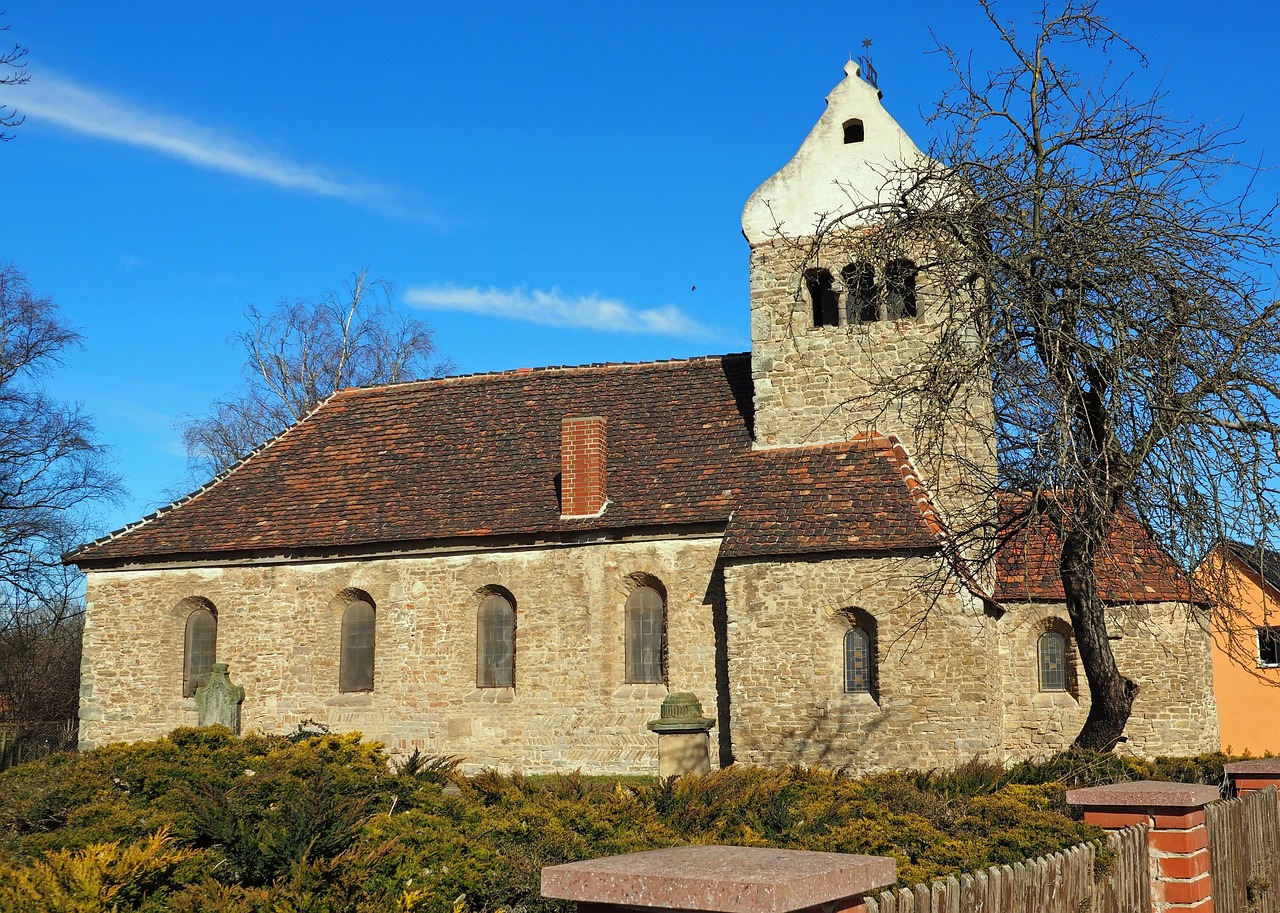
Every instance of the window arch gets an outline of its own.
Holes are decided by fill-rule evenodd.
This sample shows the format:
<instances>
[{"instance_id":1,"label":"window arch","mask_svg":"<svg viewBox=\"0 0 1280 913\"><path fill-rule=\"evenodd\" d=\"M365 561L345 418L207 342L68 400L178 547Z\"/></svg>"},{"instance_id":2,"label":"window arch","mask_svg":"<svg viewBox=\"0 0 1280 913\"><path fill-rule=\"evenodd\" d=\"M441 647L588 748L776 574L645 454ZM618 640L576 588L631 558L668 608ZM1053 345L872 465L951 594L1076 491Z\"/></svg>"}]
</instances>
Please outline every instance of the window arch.
<instances>
[{"instance_id":1,"label":"window arch","mask_svg":"<svg viewBox=\"0 0 1280 913\"><path fill-rule=\"evenodd\" d=\"M349 600L342 614L339 674L339 691L344 692L368 692L374 689L374 671L376 610L370 599L362 594Z\"/></svg>"},{"instance_id":2,"label":"window arch","mask_svg":"<svg viewBox=\"0 0 1280 913\"><path fill-rule=\"evenodd\" d=\"M854 608L845 610L844 614L847 624L843 637L843 689L845 693L867 694L878 700L878 682L876 658L877 630L876 620L866 611Z\"/></svg>"},{"instance_id":3,"label":"window arch","mask_svg":"<svg viewBox=\"0 0 1280 913\"><path fill-rule=\"evenodd\" d=\"M183 697L194 696L197 689L207 684L216 656L217 620L216 609L206 600L196 598L194 607L186 617L184 635Z\"/></svg>"},{"instance_id":4,"label":"window arch","mask_svg":"<svg viewBox=\"0 0 1280 913\"><path fill-rule=\"evenodd\" d=\"M1039 637L1037 644L1039 690L1043 692L1068 692L1067 655L1067 640L1064 634L1056 630L1049 630Z\"/></svg>"},{"instance_id":5,"label":"window arch","mask_svg":"<svg viewBox=\"0 0 1280 913\"><path fill-rule=\"evenodd\" d=\"M652 581L634 589L628 597L625 608L625 680L629 683L665 683L666 649L665 596Z\"/></svg>"},{"instance_id":6,"label":"window arch","mask_svg":"<svg viewBox=\"0 0 1280 913\"><path fill-rule=\"evenodd\" d=\"M917 317L916 286L917 269L913 261L903 258L898 258L889 261L886 266L885 275L886 299L886 319L913 318Z\"/></svg>"},{"instance_id":7,"label":"window arch","mask_svg":"<svg viewBox=\"0 0 1280 913\"><path fill-rule=\"evenodd\" d=\"M490 587L479 604L477 615L477 687L514 687L516 616L514 601L506 591Z\"/></svg>"},{"instance_id":8,"label":"window arch","mask_svg":"<svg viewBox=\"0 0 1280 913\"><path fill-rule=\"evenodd\" d=\"M854 118L847 121L843 124L843 142L846 144L859 143L864 141L865 136L864 125L862 119Z\"/></svg>"},{"instance_id":9,"label":"window arch","mask_svg":"<svg viewBox=\"0 0 1280 913\"><path fill-rule=\"evenodd\" d=\"M826 269L817 268L804 271L804 279L812 304L814 327L835 326L839 324L839 295L835 289L832 274Z\"/></svg>"},{"instance_id":10,"label":"window arch","mask_svg":"<svg viewBox=\"0 0 1280 913\"><path fill-rule=\"evenodd\" d=\"M880 316L874 268L870 264L862 262L852 262L845 266L841 272L841 278L846 290L846 320L849 325L879 321Z\"/></svg>"}]
</instances>

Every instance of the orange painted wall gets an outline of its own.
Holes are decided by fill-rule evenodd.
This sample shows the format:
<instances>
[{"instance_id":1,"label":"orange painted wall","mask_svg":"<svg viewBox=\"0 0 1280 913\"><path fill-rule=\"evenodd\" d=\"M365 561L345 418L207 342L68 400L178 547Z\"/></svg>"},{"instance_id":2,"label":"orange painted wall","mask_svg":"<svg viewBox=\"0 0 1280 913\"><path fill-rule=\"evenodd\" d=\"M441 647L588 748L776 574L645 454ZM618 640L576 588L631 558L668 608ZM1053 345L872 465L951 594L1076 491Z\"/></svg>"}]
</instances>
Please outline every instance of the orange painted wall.
<instances>
[{"instance_id":1,"label":"orange painted wall","mask_svg":"<svg viewBox=\"0 0 1280 913\"><path fill-rule=\"evenodd\" d=\"M1280 594L1263 583L1254 572L1233 559L1231 563L1233 600L1238 611L1232 619L1215 618L1213 634L1213 661L1214 689L1218 707L1221 747L1236 753L1249 752L1255 755L1280 752L1280 668L1259 668L1257 664L1256 628L1267 624L1280 628Z\"/></svg>"}]
</instances>

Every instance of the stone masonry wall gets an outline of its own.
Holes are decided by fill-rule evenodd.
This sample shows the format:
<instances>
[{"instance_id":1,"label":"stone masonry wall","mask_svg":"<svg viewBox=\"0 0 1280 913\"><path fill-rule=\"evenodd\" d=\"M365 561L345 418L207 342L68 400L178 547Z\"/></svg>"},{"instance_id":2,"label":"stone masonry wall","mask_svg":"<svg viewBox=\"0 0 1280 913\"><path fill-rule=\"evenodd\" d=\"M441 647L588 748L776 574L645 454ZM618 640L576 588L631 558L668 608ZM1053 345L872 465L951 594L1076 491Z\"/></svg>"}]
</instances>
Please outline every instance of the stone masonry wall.
<instances>
[{"instance_id":1,"label":"stone masonry wall","mask_svg":"<svg viewBox=\"0 0 1280 913\"><path fill-rule=\"evenodd\" d=\"M752 358L757 446L768 447L844 441L859 433L873 430L899 435L913 454L928 488L956 530L986 522L994 510L989 498L995 476L994 431L989 389L973 390L953 422L934 430L946 442L936 455L934 445L915 440L916 404L901 394L901 382L930 350L951 313L933 294L925 271L917 279L918 317L856 325L813 327L812 304L801 277L805 266L823 266L838 278L843 262L805 262L803 249L770 241L752 248L750 270Z\"/></svg>"},{"instance_id":2,"label":"stone masonry wall","mask_svg":"<svg viewBox=\"0 0 1280 913\"><path fill-rule=\"evenodd\" d=\"M1212 684L1212 660L1207 632L1188 612L1185 605L1166 603L1117 607L1107 619L1119 670L1139 684L1140 689L1127 727L1124 749L1145 757L1192 754L1218 750L1217 713ZM1090 704L1087 683L1072 641L1068 636L1067 692L1041 692L1039 688L1037 646L1039 638L1050 627L1070 635L1065 606L1029 603L1010 605L1000 624L1001 660L1004 694L1006 750L1010 760L1043 758L1068 747L1084 723Z\"/></svg>"},{"instance_id":3,"label":"stone masonry wall","mask_svg":"<svg viewBox=\"0 0 1280 913\"><path fill-rule=\"evenodd\" d=\"M755 764L812 763L864 772L894 768L950 767L975 757L1002 759L999 659L994 621L984 616L980 604L947 585L924 617L938 563L924 559L850 559L783 563L735 563L725 567L728 613L730 703L736 761ZM843 691L843 638L850 625L845 609L860 608L876 620L877 696Z\"/></svg>"},{"instance_id":4,"label":"stone masonry wall","mask_svg":"<svg viewBox=\"0 0 1280 913\"><path fill-rule=\"evenodd\" d=\"M287 733L309 718L339 731L358 730L400 754L412 751L462 755L471 765L541 771L657 773L657 740L644 724L657 716L666 686L624 684L623 607L640 573L658 579L667 590L668 685L697 693L710 716L716 713L713 607L705 602L720 540L687 539L508 551L461 555L207 569L97 572L89 573L81 706L81 746L161 736L176 726L196 724L195 701L182 698L183 636L192 596L210 600L218 613L217 661L229 663L232 681L245 687L243 729ZM483 586L503 586L515 596L517 618L515 688L476 688L476 615ZM352 587L368 593L376 607L375 687L372 693L338 693L340 619Z\"/></svg>"}]
</instances>

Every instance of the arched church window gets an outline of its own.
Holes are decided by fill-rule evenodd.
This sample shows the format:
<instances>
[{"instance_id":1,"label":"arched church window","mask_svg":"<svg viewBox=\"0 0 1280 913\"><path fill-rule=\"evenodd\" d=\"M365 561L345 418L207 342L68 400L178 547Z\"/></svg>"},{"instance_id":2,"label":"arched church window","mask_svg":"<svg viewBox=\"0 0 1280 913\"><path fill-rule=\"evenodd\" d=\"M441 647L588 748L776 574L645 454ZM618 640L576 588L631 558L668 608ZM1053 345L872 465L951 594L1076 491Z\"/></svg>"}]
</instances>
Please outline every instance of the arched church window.
<instances>
[{"instance_id":1,"label":"arched church window","mask_svg":"<svg viewBox=\"0 0 1280 913\"><path fill-rule=\"evenodd\" d=\"M845 266L841 272L842 280L846 290L846 323L853 324L874 322L880 319L874 268L868 263L853 262Z\"/></svg>"},{"instance_id":2,"label":"arched church window","mask_svg":"<svg viewBox=\"0 0 1280 913\"><path fill-rule=\"evenodd\" d=\"M812 304L813 314L813 323L814 327L835 326L839 324L839 297L834 287L834 281L830 271L818 268L805 271L804 278Z\"/></svg>"},{"instance_id":3,"label":"arched church window","mask_svg":"<svg viewBox=\"0 0 1280 913\"><path fill-rule=\"evenodd\" d=\"M197 688L205 686L208 682L216 656L217 619L212 607L200 606L191 611L186 620L184 638L184 662L183 695L187 697L195 696Z\"/></svg>"},{"instance_id":4,"label":"arched church window","mask_svg":"<svg viewBox=\"0 0 1280 913\"><path fill-rule=\"evenodd\" d=\"M477 622L477 687L514 687L514 676L516 615L513 603L503 595L491 592L480 603Z\"/></svg>"},{"instance_id":5,"label":"arched church window","mask_svg":"<svg viewBox=\"0 0 1280 913\"><path fill-rule=\"evenodd\" d=\"M340 692L363 692L372 691L374 687L374 666L376 613L373 605L362 600L353 600L345 608L342 616L339 678Z\"/></svg>"},{"instance_id":6,"label":"arched church window","mask_svg":"<svg viewBox=\"0 0 1280 913\"><path fill-rule=\"evenodd\" d=\"M847 121L843 124L843 140L845 144L860 143L864 141L864 125L862 119L854 118Z\"/></svg>"},{"instance_id":7,"label":"arched church window","mask_svg":"<svg viewBox=\"0 0 1280 913\"><path fill-rule=\"evenodd\" d=\"M1067 644L1066 637L1058 631L1048 631L1039 638L1037 648L1039 675L1039 690L1043 692L1061 692L1067 690Z\"/></svg>"},{"instance_id":8,"label":"arched church window","mask_svg":"<svg viewBox=\"0 0 1280 913\"><path fill-rule=\"evenodd\" d=\"M871 693L873 662L869 635L862 628L856 627L847 631L844 637L844 690L848 693Z\"/></svg>"},{"instance_id":9,"label":"arched church window","mask_svg":"<svg viewBox=\"0 0 1280 913\"><path fill-rule=\"evenodd\" d=\"M638 586L628 597L625 608L625 674L627 683L662 683L665 679L665 600L661 593L653 586Z\"/></svg>"},{"instance_id":10,"label":"arched church window","mask_svg":"<svg viewBox=\"0 0 1280 913\"><path fill-rule=\"evenodd\" d=\"M853 694L866 694L879 701L878 676L876 661L878 623L871 614L860 608L843 609L842 639L843 657L843 692Z\"/></svg>"},{"instance_id":11,"label":"arched church window","mask_svg":"<svg viewBox=\"0 0 1280 913\"><path fill-rule=\"evenodd\" d=\"M885 273L886 299L886 319L915 318L917 314L916 289L916 267L913 261L902 257L888 261Z\"/></svg>"}]
</instances>

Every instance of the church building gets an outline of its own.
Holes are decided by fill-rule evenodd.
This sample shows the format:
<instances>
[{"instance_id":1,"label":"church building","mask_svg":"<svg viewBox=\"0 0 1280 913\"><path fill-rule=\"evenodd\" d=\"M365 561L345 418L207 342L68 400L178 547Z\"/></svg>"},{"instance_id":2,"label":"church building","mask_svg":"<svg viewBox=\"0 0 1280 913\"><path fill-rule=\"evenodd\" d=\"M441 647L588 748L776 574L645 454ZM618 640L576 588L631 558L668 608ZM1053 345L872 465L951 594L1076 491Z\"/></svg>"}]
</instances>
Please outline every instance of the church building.
<instances>
[{"instance_id":1,"label":"church building","mask_svg":"<svg viewBox=\"0 0 1280 913\"><path fill-rule=\"evenodd\" d=\"M906 419L912 403L877 402L876 378L910 364L948 317L931 292L929 273L905 257L874 264L816 264L796 252L817 224L875 198L893 168L923 156L850 62L824 113L791 161L752 195L742 216L750 263L751 352L662 362L526 369L339 391L296 425L193 494L68 556L88 577L80 714L82 747L154 737L197 722L195 692L217 661L244 690L243 730L287 734L306 720L383 741L392 752L459 755L468 765L539 772L657 773L657 739L646 727L669 692L693 691L712 719L712 765L816 763L864 771L1040 757L1066 747L1082 725L1089 703L1047 537L982 567L950 540L957 518L996 508L966 496L949 464L920 465ZM1134 524L1117 532L1102 579L1119 668L1142 687L1127 730L1129 749L1145 755L1205 752L1218 746L1209 637L1183 595L1177 571ZM983 432L991 394L975 391L973 421L956 431L955 458L995 476L995 441Z\"/></svg>"}]
</instances>

